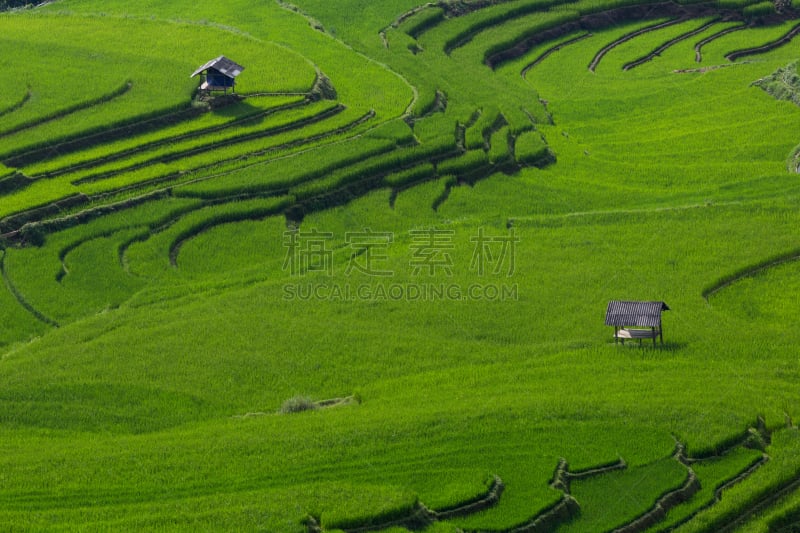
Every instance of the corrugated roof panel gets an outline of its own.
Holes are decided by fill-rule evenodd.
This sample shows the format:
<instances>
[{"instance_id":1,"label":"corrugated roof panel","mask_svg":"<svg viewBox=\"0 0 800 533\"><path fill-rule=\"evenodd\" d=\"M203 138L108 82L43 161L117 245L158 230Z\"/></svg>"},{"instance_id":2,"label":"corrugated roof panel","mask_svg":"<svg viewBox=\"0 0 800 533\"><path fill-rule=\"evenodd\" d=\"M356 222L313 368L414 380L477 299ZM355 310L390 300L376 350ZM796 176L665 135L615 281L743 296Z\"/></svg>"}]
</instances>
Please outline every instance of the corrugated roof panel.
<instances>
[{"instance_id":1,"label":"corrugated roof panel","mask_svg":"<svg viewBox=\"0 0 800 533\"><path fill-rule=\"evenodd\" d=\"M656 302L651 301L647 302L637 301L611 301L608 305L605 322L606 325L623 327L627 326L650 327L660 327L661 323L661 312L670 309L665 303L660 301Z\"/></svg>"},{"instance_id":2,"label":"corrugated roof panel","mask_svg":"<svg viewBox=\"0 0 800 533\"><path fill-rule=\"evenodd\" d=\"M211 68L212 68L229 77L237 77L245 68L224 56L220 56L209 61L195 71L190 77L193 77Z\"/></svg>"}]
</instances>

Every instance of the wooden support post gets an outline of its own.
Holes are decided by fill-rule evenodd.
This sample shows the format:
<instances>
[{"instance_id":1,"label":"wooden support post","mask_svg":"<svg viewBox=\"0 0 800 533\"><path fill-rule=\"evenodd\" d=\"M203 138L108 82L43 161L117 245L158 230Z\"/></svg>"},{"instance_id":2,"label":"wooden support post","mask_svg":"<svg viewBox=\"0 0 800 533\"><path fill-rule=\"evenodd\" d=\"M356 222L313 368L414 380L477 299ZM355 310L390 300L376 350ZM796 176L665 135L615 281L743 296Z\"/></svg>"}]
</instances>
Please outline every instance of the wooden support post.
<instances>
[{"instance_id":1,"label":"wooden support post","mask_svg":"<svg viewBox=\"0 0 800 533\"><path fill-rule=\"evenodd\" d=\"M653 341L653 346L655 349L656 345L656 338L655 327L651 327L651 334Z\"/></svg>"}]
</instances>

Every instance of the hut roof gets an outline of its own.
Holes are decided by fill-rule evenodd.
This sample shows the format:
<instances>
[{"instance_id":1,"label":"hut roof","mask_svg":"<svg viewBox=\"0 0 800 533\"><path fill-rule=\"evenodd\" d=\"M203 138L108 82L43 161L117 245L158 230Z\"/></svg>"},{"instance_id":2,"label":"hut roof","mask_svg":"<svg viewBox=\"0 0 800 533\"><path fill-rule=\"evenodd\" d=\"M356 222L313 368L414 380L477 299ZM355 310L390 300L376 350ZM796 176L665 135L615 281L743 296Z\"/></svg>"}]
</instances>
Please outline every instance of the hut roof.
<instances>
[{"instance_id":1,"label":"hut roof","mask_svg":"<svg viewBox=\"0 0 800 533\"><path fill-rule=\"evenodd\" d=\"M231 78L234 78L240 74L245 68L224 56L220 56L209 61L195 71L190 77L193 77L209 69L213 69Z\"/></svg>"},{"instance_id":2,"label":"hut roof","mask_svg":"<svg viewBox=\"0 0 800 533\"><path fill-rule=\"evenodd\" d=\"M605 321L605 324L611 326L618 326L661 327L661 315L662 311L670 310L666 303L659 301L611 301L608 305Z\"/></svg>"}]
</instances>

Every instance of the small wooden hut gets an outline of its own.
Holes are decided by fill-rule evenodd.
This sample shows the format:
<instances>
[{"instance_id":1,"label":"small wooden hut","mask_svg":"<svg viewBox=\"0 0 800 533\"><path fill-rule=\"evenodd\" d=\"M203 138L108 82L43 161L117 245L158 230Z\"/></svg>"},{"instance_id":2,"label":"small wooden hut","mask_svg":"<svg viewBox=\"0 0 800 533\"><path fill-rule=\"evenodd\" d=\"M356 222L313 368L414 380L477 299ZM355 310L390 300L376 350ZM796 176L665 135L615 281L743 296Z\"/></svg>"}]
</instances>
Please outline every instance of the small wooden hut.
<instances>
[{"instance_id":1,"label":"small wooden hut","mask_svg":"<svg viewBox=\"0 0 800 533\"><path fill-rule=\"evenodd\" d=\"M657 337L663 346L663 331L661 315L663 311L671 310L664 301L611 301L608 305L606 314L605 325L614 327L615 344L620 341L624 344L626 339L639 339L640 344L643 339L652 339L655 347Z\"/></svg>"},{"instance_id":2,"label":"small wooden hut","mask_svg":"<svg viewBox=\"0 0 800 533\"><path fill-rule=\"evenodd\" d=\"M245 68L224 56L220 56L209 61L197 69L191 76L192 77L202 74L204 75L204 80L200 87L201 91L209 92L214 91L223 91L227 93L228 88L235 92L235 79Z\"/></svg>"}]
</instances>

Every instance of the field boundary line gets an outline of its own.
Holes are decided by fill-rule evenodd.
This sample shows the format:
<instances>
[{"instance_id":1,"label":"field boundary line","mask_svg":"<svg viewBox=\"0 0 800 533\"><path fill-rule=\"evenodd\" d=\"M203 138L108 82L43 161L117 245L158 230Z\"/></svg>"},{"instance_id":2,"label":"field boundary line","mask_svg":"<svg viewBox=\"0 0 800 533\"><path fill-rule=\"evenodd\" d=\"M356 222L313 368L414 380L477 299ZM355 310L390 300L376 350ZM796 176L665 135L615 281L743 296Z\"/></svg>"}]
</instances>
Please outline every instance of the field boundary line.
<instances>
[{"instance_id":1,"label":"field boundary line","mask_svg":"<svg viewBox=\"0 0 800 533\"><path fill-rule=\"evenodd\" d=\"M218 125L187 133L167 137L138 145L134 147L121 150L105 156L92 159L73 165L69 165L53 171L31 175L35 179L47 179L70 173L74 171L97 166L121 159L136 153L176 142L203 136L212 133L239 126L251 121L255 121L279 112L297 108L308 105L309 101L300 101L274 107L258 113Z\"/></svg>"},{"instance_id":2,"label":"field boundary line","mask_svg":"<svg viewBox=\"0 0 800 533\"><path fill-rule=\"evenodd\" d=\"M20 100L8 107L4 109L0 110L0 118L14 112L23 107L31 98L32 94L30 86L28 86L27 91Z\"/></svg>"},{"instance_id":3,"label":"field boundary line","mask_svg":"<svg viewBox=\"0 0 800 533\"><path fill-rule=\"evenodd\" d=\"M542 3L537 2L525 3L500 14L490 15L483 19L478 20L470 26L446 40L443 51L445 55L451 56L453 52L471 43L480 34L492 28L496 28L519 17L537 14L554 14L553 8L560 7L573 3L577 0L550 0ZM443 5L444 9L450 12L450 19L457 18L488 8L504 4L510 4L514 2L495 2L490 0L488 1L469 3L465 2ZM463 13L456 13L455 6L465 9ZM552 27L541 30L545 32L550 31Z\"/></svg>"},{"instance_id":4,"label":"field boundary line","mask_svg":"<svg viewBox=\"0 0 800 533\"><path fill-rule=\"evenodd\" d=\"M56 111L51 114L36 118L0 132L0 138L6 137L68 116L76 112L109 102L129 92L133 87L133 80L126 80L120 87L110 92L84 102L80 102L72 106Z\"/></svg>"},{"instance_id":5,"label":"field boundary line","mask_svg":"<svg viewBox=\"0 0 800 533\"><path fill-rule=\"evenodd\" d=\"M124 167L94 174L70 182L75 186L105 180L129 172L157 164L174 162L183 158L205 153L221 148L269 137L296 130L315 123L321 122L345 110L345 105L339 104L330 109L322 111L314 115L285 124L246 134L242 134L226 139L161 155ZM236 155L228 160L238 159L244 155L250 155L257 152ZM219 160L213 164L219 164Z\"/></svg>"},{"instance_id":6,"label":"field boundary line","mask_svg":"<svg viewBox=\"0 0 800 533\"><path fill-rule=\"evenodd\" d=\"M639 66L654 59L654 58L659 56L665 51L674 45L701 33L707 29L721 21L719 17L697 28L674 38L661 45L648 54L640 58L623 65L623 70L626 71Z\"/></svg>"},{"instance_id":7,"label":"field boundary line","mask_svg":"<svg viewBox=\"0 0 800 533\"><path fill-rule=\"evenodd\" d=\"M761 457L755 459L745 468L729 478L723 480L715 486L712 500L700 506L692 512L675 523L665 528L655 529L656 533L669 533L689 522L702 512L714 507L722 500L723 491L749 478L753 473L770 460L769 456L762 452ZM739 448L747 448L754 432L767 441L771 440L770 435L765 425L763 418L758 417L755 426L750 427L743 435L731 441L727 441L722 450L714 454L701 457L689 457L685 455L685 445L678 443L681 447L677 459L691 470L691 466L704 461L721 459Z\"/></svg>"},{"instance_id":8,"label":"field boundary line","mask_svg":"<svg viewBox=\"0 0 800 533\"><path fill-rule=\"evenodd\" d=\"M553 40L580 30L590 31L600 28L608 27L627 21L637 22L651 19L675 17L689 19L714 16L738 20L742 17L736 10L716 8L707 3L697 4L677 4L673 2L660 2L656 3L643 3L611 8L601 11L579 15L573 20L566 21L543 30L539 33L521 39L505 48L488 54L484 62L493 69L503 62L519 57L527 53L535 46L549 40ZM779 20L789 19L789 15L783 15Z\"/></svg>"},{"instance_id":9,"label":"field boundary line","mask_svg":"<svg viewBox=\"0 0 800 533\"><path fill-rule=\"evenodd\" d=\"M467 515L488 509L498 503L506 486L500 476L494 475L492 482L487 492L472 501L466 501L450 508L447 508L432 512L437 520L445 520Z\"/></svg>"},{"instance_id":10,"label":"field boundary line","mask_svg":"<svg viewBox=\"0 0 800 533\"><path fill-rule=\"evenodd\" d=\"M32 221L25 223L41 228L45 233L49 233L87 223L108 214L115 213L123 209L132 208L142 204L148 201L161 199L169 196L169 192L163 190L109 204L93 207L71 214L46 220Z\"/></svg>"},{"instance_id":11,"label":"field boundary line","mask_svg":"<svg viewBox=\"0 0 800 533\"><path fill-rule=\"evenodd\" d=\"M433 7L437 7L438 4L434 2L427 2L429 3L417 6L396 17L390 24L379 31L379 35L381 38L385 48L389 49L389 43L386 34L389 29L397 29L408 19L420 12ZM416 40L422 32L417 35L407 34Z\"/></svg>"},{"instance_id":12,"label":"field boundary line","mask_svg":"<svg viewBox=\"0 0 800 533\"><path fill-rule=\"evenodd\" d=\"M535 215L514 217L515 221L544 222L549 220L566 219L577 217L598 217L616 215L625 215L648 214L706 208L725 207L743 205L747 203L739 200L734 200L726 202L716 202L712 204L699 203L674 206L665 206L648 208L632 209L601 210L593 211L579 211L546 215Z\"/></svg>"},{"instance_id":13,"label":"field boundary line","mask_svg":"<svg viewBox=\"0 0 800 533\"><path fill-rule=\"evenodd\" d=\"M605 55L618 46L639 36L647 33L685 22L691 19L685 15L664 22L645 27L627 34L613 41L604 47L597 53L588 66L589 71L594 72Z\"/></svg>"},{"instance_id":14,"label":"field boundary line","mask_svg":"<svg viewBox=\"0 0 800 533\"><path fill-rule=\"evenodd\" d=\"M792 41L800 32L800 23L799 23L783 36L775 40L761 46L739 50L726 54L725 58L730 61L734 61L739 58L768 52L785 45Z\"/></svg>"},{"instance_id":15,"label":"field boundary line","mask_svg":"<svg viewBox=\"0 0 800 533\"><path fill-rule=\"evenodd\" d=\"M63 197L40 204L31 207L0 218L0 232L13 233L21 229L26 225L40 222L44 219L51 216L55 216L67 209L89 202L91 198L81 193L74 193Z\"/></svg>"},{"instance_id":16,"label":"field boundary line","mask_svg":"<svg viewBox=\"0 0 800 533\"><path fill-rule=\"evenodd\" d=\"M336 38L321 27L317 28L314 23L318 23L315 19L295 5L283 0L276 0L279 6L284 9L295 13L305 18L313 28L318 29L325 35L333 41L365 60L380 67L400 79L412 92L412 98L406 107L405 111L399 116L409 116L419 97L418 89L404 76L393 69L387 64L376 60L355 49L348 44Z\"/></svg>"},{"instance_id":17,"label":"field boundary line","mask_svg":"<svg viewBox=\"0 0 800 533\"><path fill-rule=\"evenodd\" d=\"M244 161L251 157L262 156L271 152L289 149L322 140L339 135L359 126L374 117L374 112L370 111L353 121L341 127L306 138L297 139L283 144L202 165L188 170L171 172L157 177L131 184L115 189L94 194L89 197L90 201L95 201L126 192L153 186L221 165L238 161ZM349 138L310 148L291 153L274 158L241 165L224 171L172 184L152 192L171 192L174 188L198 183L225 176L240 170L270 163L303 154L323 146L329 146L359 137L355 136ZM266 193L270 195L276 195L288 190L288 186L263 191L230 195L222 198L245 198Z\"/></svg>"},{"instance_id":18,"label":"field boundary line","mask_svg":"<svg viewBox=\"0 0 800 533\"><path fill-rule=\"evenodd\" d=\"M700 483L695 473L690 467L686 467L687 471L687 475L686 479L680 487L668 491L658 498L653 507L624 526L614 529L612 533L641 533L646 531L665 518L669 510L691 499L701 488Z\"/></svg>"},{"instance_id":19,"label":"field boundary line","mask_svg":"<svg viewBox=\"0 0 800 533\"><path fill-rule=\"evenodd\" d=\"M129 121L121 121L107 129L100 131L93 129L72 135L67 135L51 144L43 143L4 157L2 163L8 166L19 168L37 162L49 159L62 153L77 150L110 141L120 139L155 129L164 123L175 124L193 118L205 112L197 108L187 107L177 110L173 107L134 117Z\"/></svg>"},{"instance_id":20,"label":"field boundary line","mask_svg":"<svg viewBox=\"0 0 800 533\"><path fill-rule=\"evenodd\" d=\"M547 533L552 531L557 526L572 519L580 513L580 507L577 501L570 495L565 493L559 501L543 510L527 522L513 528L504 530L499 530L498 533ZM486 533L483 531L475 531L470 533Z\"/></svg>"},{"instance_id":21,"label":"field boundary line","mask_svg":"<svg viewBox=\"0 0 800 533\"><path fill-rule=\"evenodd\" d=\"M78 248L95 240L108 238L119 232L135 229L139 225L131 225L118 228L87 236L72 242L60 250L58 255L61 263L61 271L56 274L55 279L60 285L66 276L70 273L66 263L66 259L68 255Z\"/></svg>"},{"instance_id":22,"label":"field boundary line","mask_svg":"<svg viewBox=\"0 0 800 533\"><path fill-rule=\"evenodd\" d=\"M119 262L124 272L130 275L134 275L130 270L130 265L127 259L127 250L134 244L138 242L146 242L152 237L166 231L179 222L183 217L199 211L209 206L204 204L200 204L177 212L171 213L169 217L160 219L153 224L149 224L142 226L142 230L138 233L121 242L117 248Z\"/></svg>"},{"instance_id":23,"label":"field boundary line","mask_svg":"<svg viewBox=\"0 0 800 533\"><path fill-rule=\"evenodd\" d=\"M800 260L800 249L795 249L774 257L740 269L731 274L724 276L704 289L702 293L703 298L708 302L710 297L722 290L742 280L756 275L762 272L784 264Z\"/></svg>"},{"instance_id":24,"label":"field boundary line","mask_svg":"<svg viewBox=\"0 0 800 533\"><path fill-rule=\"evenodd\" d=\"M306 153L321 147L317 146L264 161L258 161L206 176L195 178L176 184L171 184L134 197L95 207L56 219L32 221L30 223L39 223L49 230L52 223L63 223L69 220L78 220L77 225L104 214L108 210L132 207L144 202L156 200L173 195L173 188L222 177L242 169L265 164ZM240 160L245 160L252 156L262 155L269 152L299 146L342 134L366 122L375 116L371 110L357 119L339 128L308 138L294 141L265 150L238 156L227 160L219 161L182 172L173 172L151 179L87 196L78 195L87 202L98 202L110 197L167 182L222 164ZM233 194L213 199L219 201L259 197L271 197L286 193L290 187L283 186L278 188ZM331 142L322 146L331 146L357 138L362 135ZM0 222L10 221L16 217L32 210L27 210L8 216ZM36 209L49 208L55 204L50 203ZM14 236L19 232L10 232L8 236Z\"/></svg>"},{"instance_id":25,"label":"field boundary line","mask_svg":"<svg viewBox=\"0 0 800 533\"><path fill-rule=\"evenodd\" d=\"M537 66L554 53L570 45L591 37L594 35L590 32L587 32L583 34L558 44L546 50L535 59L524 67L521 71L521 75L524 79L531 69Z\"/></svg>"},{"instance_id":26,"label":"field boundary line","mask_svg":"<svg viewBox=\"0 0 800 533\"><path fill-rule=\"evenodd\" d=\"M698 63L702 62L702 47L709 43L722 37L730 33L746 29L750 27L748 24L743 24L722 30L696 43L694 48L695 50L695 61Z\"/></svg>"},{"instance_id":27,"label":"field boundary line","mask_svg":"<svg viewBox=\"0 0 800 533\"><path fill-rule=\"evenodd\" d=\"M275 205L261 208L251 208L243 212L218 215L211 214L206 220L199 221L175 237L170 244L168 255L170 264L174 268L178 268L178 260L182 247L187 243L205 233L219 226L247 221L256 221L263 220L269 217L278 215L285 211L293 202L292 197L287 197L285 201L279 202ZM236 199L222 204L212 204L205 207L212 207L216 205L223 205L236 203ZM264 199L273 198L280 198L280 196L264 197Z\"/></svg>"},{"instance_id":28,"label":"field boundary line","mask_svg":"<svg viewBox=\"0 0 800 533\"><path fill-rule=\"evenodd\" d=\"M0 274L4 281L5 286L14 297L19 304L38 320L43 323L56 328L60 327L56 321L46 316L30 304L19 291L10 279L5 266L5 250L0 250Z\"/></svg>"},{"instance_id":29,"label":"field boundary line","mask_svg":"<svg viewBox=\"0 0 800 533\"><path fill-rule=\"evenodd\" d=\"M767 509L779 501L785 496L799 488L800 488L800 476L797 476L773 492L764 495L748 506L735 516L731 517L729 521L717 529L715 533L728 533L733 531L740 526L755 514Z\"/></svg>"},{"instance_id":30,"label":"field boundary line","mask_svg":"<svg viewBox=\"0 0 800 533\"><path fill-rule=\"evenodd\" d=\"M758 469L769 461L769 457L765 453L744 470L731 478L723 481L715 487L713 500L699 507L690 514L671 526L657 530L657 533L669 533L689 522L702 512L711 508L721 501L723 491L745 480Z\"/></svg>"},{"instance_id":31,"label":"field boundary line","mask_svg":"<svg viewBox=\"0 0 800 533\"><path fill-rule=\"evenodd\" d=\"M382 530L392 527L407 527L415 531L441 521L469 515L483 511L499 503L500 498L505 486L502 480L495 474L493 483L480 499L471 503L460 504L448 511L435 511L428 508L419 500L406 516L367 525L341 529L347 533L364 533ZM498 533L544 533L548 531L552 531L554 526L572 518L579 513L579 506L576 500L566 492L558 500L547 506L533 517L522 524L508 528L491 531ZM308 533L319 533L323 531L319 525L319 520L310 516L306 524ZM458 530L464 533L488 533L484 530L476 531L468 530Z\"/></svg>"},{"instance_id":32,"label":"field boundary line","mask_svg":"<svg viewBox=\"0 0 800 533\"><path fill-rule=\"evenodd\" d=\"M398 518L377 524L372 524L363 526L340 528L346 533L371 533L377 531L394 527L404 527L418 530L434 523L435 521L430 510L425 507L422 503L417 502L410 511L408 516ZM317 531L322 532L322 529L312 529L309 525L309 531Z\"/></svg>"},{"instance_id":33,"label":"field boundary line","mask_svg":"<svg viewBox=\"0 0 800 533\"><path fill-rule=\"evenodd\" d=\"M744 61L736 63L728 63L724 64L712 65L705 67L701 67L689 69L677 69L672 71L672 73L677 74L682 74L703 73L725 68L734 67L747 64L751 64L751 61Z\"/></svg>"}]
</instances>

